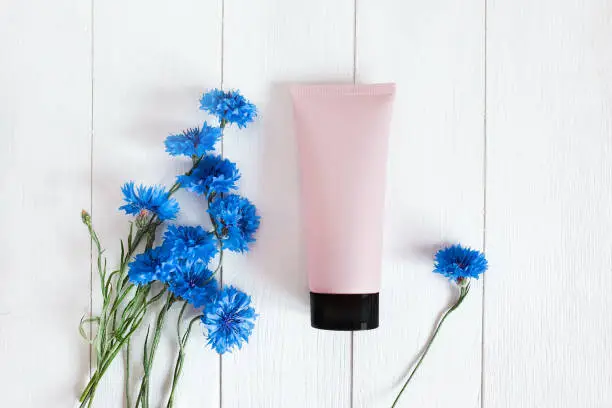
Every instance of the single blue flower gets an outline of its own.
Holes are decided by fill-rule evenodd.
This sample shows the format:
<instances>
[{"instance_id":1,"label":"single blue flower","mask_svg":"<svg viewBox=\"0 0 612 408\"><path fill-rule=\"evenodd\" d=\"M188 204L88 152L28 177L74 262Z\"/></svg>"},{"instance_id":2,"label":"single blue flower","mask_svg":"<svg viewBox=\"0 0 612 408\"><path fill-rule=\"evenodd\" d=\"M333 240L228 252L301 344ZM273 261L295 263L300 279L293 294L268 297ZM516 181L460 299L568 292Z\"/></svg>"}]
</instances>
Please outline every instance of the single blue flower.
<instances>
[{"instance_id":1,"label":"single blue flower","mask_svg":"<svg viewBox=\"0 0 612 408\"><path fill-rule=\"evenodd\" d=\"M213 150L215 145L220 138L222 133L221 129L217 127L213 127L204 122L202 128L197 127L188 129L179 134L168 136L165 141L166 152L173 156L177 156L182 155L190 157L196 156L199 157Z\"/></svg>"},{"instance_id":2,"label":"single blue flower","mask_svg":"<svg viewBox=\"0 0 612 408\"><path fill-rule=\"evenodd\" d=\"M190 260L195 261L200 260L206 264L215 256L218 250L215 235L206 231L200 226L184 226L170 225L164 235L164 241L163 245L169 253L170 256L177 260Z\"/></svg>"},{"instance_id":3,"label":"single blue flower","mask_svg":"<svg viewBox=\"0 0 612 408\"><path fill-rule=\"evenodd\" d=\"M167 264L168 260L168 253L161 247L157 247L148 250L143 253L136 256L134 260L129 265L128 277L131 282L138 285L145 285L156 280L167 282L169 275L169 269Z\"/></svg>"},{"instance_id":4,"label":"single blue flower","mask_svg":"<svg viewBox=\"0 0 612 408\"><path fill-rule=\"evenodd\" d=\"M124 211L128 214L137 215L144 211L149 211L153 213L162 221L175 218L179 210L178 202L174 199L169 197L169 193L161 186L148 186L140 185L136 188L133 181L123 184L122 191L126 204L118 208Z\"/></svg>"},{"instance_id":5,"label":"single blue flower","mask_svg":"<svg viewBox=\"0 0 612 408\"><path fill-rule=\"evenodd\" d=\"M204 157L198 164L190 175L182 175L178 177L179 184L188 190L199 194L203 194L208 197L212 193L216 194L229 192L237 188L237 182L240 178L240 174L235 164L229 160L216 155L210 155Z\"/></svg>"},{"instance_id":6,"label":"single blue flower","mask_svg":"<svg viewBox=\"0 0 612 408\"><path fill-rule=\"evenodd\" d=\"M217 295L216 299L204 308L204 313L201 319L207 330L208 344L220 354L230 351L235 347L240 349L243 342L247 342L251 334L254 327L254 322L257 316L253 307L251 307L251 298L243 292L231 286L222 289Z\"/></svg>"},{"instance_id":7,"label":"single blue flower","mask_svg":"<svg viewBox=\"0 0 612 408\"><path fill-rule=\"evenodd\" d=\"M463 280L469 278L474 278L478 279L480 275L486 271L488 267L488 263L483 253L468 247L464 247L459 244L440 249L435 255L434 272L442 275L452 281L459 283Z\"/></svg>"},{"instance_id":8,"label":"single blue flower","mask_svg":"<svg viewBox=\"0 0 612 408\"><path fill-rule=\"evenodd\" d=\"M225 196L215 198L211 203L208 210L215 222L219 236L221 236L223 248L238 252L243 252L248 251L250 243L255 241L254 235L258 228L260 223L260 218L257 214L256 207L247 199L235 194L230 194Z\"/></svg>"},{"instance_id":9,"label":"single blue flower","mask_svg":"<svg viewBox=\"0 0 612 408\"><path fill-rule=\"evenodd\" d=\"M191 304L196 308L202 307L213 300L218 290L218 283L213 277L213 272L209 270L204 262L187 260L176 263L170 274L168 282L170 291L176 296L186 301Z\"/></svg>"},{"instance_id":10,"label":"single blue flower","mask_svg":"<svg viewBox=\"0 0 612 408\"><path fill-rule=\"evenodd\" d=\"M238 90L230 90L226 92L218 89L213 89L202 96L200 102L200 109L206 111L211 114L217 116L220 122L224 122L237 124L239 128L246 127L248 123L252 122L257 115L256 106L243 97Z\"/></svg>"}]
</instances>

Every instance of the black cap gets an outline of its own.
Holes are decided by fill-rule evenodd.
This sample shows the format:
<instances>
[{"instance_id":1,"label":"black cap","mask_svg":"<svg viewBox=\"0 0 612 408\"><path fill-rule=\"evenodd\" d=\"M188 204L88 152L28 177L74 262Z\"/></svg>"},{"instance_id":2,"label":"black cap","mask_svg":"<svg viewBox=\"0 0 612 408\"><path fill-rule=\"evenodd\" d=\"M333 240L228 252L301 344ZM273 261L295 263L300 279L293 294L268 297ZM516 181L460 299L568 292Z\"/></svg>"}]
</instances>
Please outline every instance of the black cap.
<instances>
[{"instance_id":1,"label":"black cap","mask_svg":"<svg viewBox=\"0 0 612 408\"><path fill-rule=\"evenodd\" d=\"M311 326L318 329L342 331L359 330L368 330L377 328L379 324L379 293L361 294L327 294L310 292Z\"/></svg>"}]
</instances>

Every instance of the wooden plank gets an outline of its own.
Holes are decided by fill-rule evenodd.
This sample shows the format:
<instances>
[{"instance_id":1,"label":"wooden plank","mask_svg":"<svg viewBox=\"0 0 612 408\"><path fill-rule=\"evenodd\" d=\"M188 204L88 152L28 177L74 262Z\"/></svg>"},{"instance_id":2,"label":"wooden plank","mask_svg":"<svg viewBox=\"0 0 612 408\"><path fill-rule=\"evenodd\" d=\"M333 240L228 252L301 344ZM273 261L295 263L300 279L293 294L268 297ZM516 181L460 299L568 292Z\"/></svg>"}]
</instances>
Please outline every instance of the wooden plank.
<instances>
[{"instance_id":1,"label":"wooden plank","mask_svg":"<svg viewBox=\"0 0 612 408\"><path fill-rule=\"evenodd\" d=\"M437 318L457 294L443 277L431 273L433 253L443 244L458 242L478 248L482 246L483 210L483 157L484 73L483 68L484 6L481 1L408 2L397 0L386 0L375 2L358 2L356 47L357 53L356 73L358 82L397 82L397 95L392 126L388 177L384 265L381 298L381 327L375 331L354 333L354 407L389 407L404 381L411 364L427 341ZM458 311L447 320L427 358L400 401L401 407L474 407L479 405L481 349L481 284L477 283Z\"/></svg>"},{"instance_id":2,"label":"wooden plank","mask_svg":"<svg viewBox=\"0 0 612 408\"><path fill-rule=\"evenodd\" d=\"M51 7L44 1L28 0L3 2L0 14L0 125L0 190L2 194L0 205L0 256L2 260L0 294L0 382L2 386L2 406L13 407L66 407L75 405L77 390L87 378L89 367L89 346L78 334L79 319L88 313L90 297L90 274L89 239L80 217L81 209L90 207L90 112L91 108L90 47L90 3L73 0L59 0Z\"/></svg>"},{"instance_id":3,"label":"wooden plank","mask_svg":"<svg viewBox=\"0 0 612 408\"><path fill-rule=\"evenodd\" d=\"M260 117L256 124L243 131L232 129L226 133L224 144L225 155L239 164L243 174L241 189L258 207L263 219L255 248L249 256L230 255L225 264L223 281L236 285L252 295L260 317L249 345L238 352L223 357L222 372L223 407L347 407L350 403L350 333L316 331L310 327L308 293L300 231L298 175L296 144L292 126L292 108L286 84L290 82L315 81L352 81L353 63L353 2L347 0L331 2L319 0L307 2L295 1L262 0L245 2L225 1L224 85L228 88L238 88L260 108Z\"/></svg>"},{"instance_id":4,"label":"wooden plank","mask_svg":"<svg viewBox=\"0 0 612 408\"><path fill-rule=\"evenodd\" d=\"M208 117L198 109L200 95L206 88L219 86L221 76L221 3L192 0L166 1L162 0L130 1L110 0L95 3L94 82L94 175L93 216L113 265L119 260L118 240L126 235L128 218L117 210L121 202L120 186L129 179L138 183L171 185L176 175L188 168L188 160L170 157L165 153L163 142L168 134L199 125ZM192 338L176 402L177 406L219 406L219 357L205 346L204 339L196 334ZM176 320L179 306L174 306L162 338L154 369L151 387L151 404L158 407L167 397L169 376L176 357ZM123 369L119 360L98 393L98 406L119 407L123 396ZM182 191L176 194L183 211L177 222L187 224L207 224L206 203ZM135 336L133 351L134 362L139 366L144 335L142 331ZM133 371L133 388L137 387L138 375L143 369L138 368ZM194 332L200 334L201 330L194 328Z\"/></svg>"},{"instance_id":5,"label":"wooden plank","mask_svg":"<svg viewBox=\"0 0 612 408\"><path fill-rule=\"evenodd\" d=\"M526 1L492 1L489 6L488 53L488 119L487 252L494 267L486 280L484 336L484 407L612 407L612 358L609 341L612 335L612 299L609 294L612 283L612 148L610 113L612 84L611 65L612 11L609 0L586 2L564 1L534 3Z\"/></svg>"}]
</instances>

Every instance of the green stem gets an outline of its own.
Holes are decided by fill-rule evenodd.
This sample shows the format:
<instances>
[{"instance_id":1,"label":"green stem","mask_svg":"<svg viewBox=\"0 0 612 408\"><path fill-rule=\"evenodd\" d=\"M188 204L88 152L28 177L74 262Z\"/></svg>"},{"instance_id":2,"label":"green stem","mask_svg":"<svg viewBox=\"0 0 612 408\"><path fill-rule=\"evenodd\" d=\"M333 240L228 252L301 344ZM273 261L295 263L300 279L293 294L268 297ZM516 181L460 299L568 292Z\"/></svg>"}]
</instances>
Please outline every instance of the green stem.
<instances>
[{"instance_id":1,"label":"green stem","mask_svg":"<svg viewBox=\"0 0 612 408\"><path fill-rule=\"evenodd\" d=\"M115 343L109 351L108 355L98 367L83 392L79 400L81 403L81 407L84 407L88 399L92 400L98 384L100 380L116 356L130 337L136 330L140 324L144 316L144 309L142 312L135 316L136 321L131 329L127 332L125 336Z\"/></svg>"},{"instance_id":2,"label":"green stem","mask_svg":"<svg viewBox=\"0 0 612 408\"><path fill-rule=\"evenodd\" d=\"M219 248L219 260L216 268L213 273L213 276L217 274L221 270L222 266L224 253L222 235L212 214L209 213L209 217L213 228L213 232L218 242ZM212 195L208 197L208 206L210 207L211 203L214 198Z\"/></svg>"},{"instance_id":3,"label":"green stem","mask_svg":"<svg viewBox=\"0 0 612 408\"><path fill-rule=\"evenodd\" d=\"M146 299L151 288L149 284L146 286L138 287L134 295L122 313L119 327L113 332L113 339L121 339L121 334L128 330L133 321L135 316L148 306Z\"/></svg>"},{"instance_id":4,"label":"green stem","mask_svg":"<svg viewBox=\"0 0 612 408\"><path fill-rule=\"evenodd\" d=\"M190 176L193 172L200 162L206 155L201 156L193 159L192 162L192 166L190 170L183 174L186 176ZM173 184L173 185L169 191L169 196L170 196L180 189L181 185L178 181Z\"/></svg>"},{"instance_id":5,"label":"green stem","mask_svg":"<svg viewBox=\"0 0 612 408\"><path fill-rule=\"evenodd\" d=\"M136 402L136 407L140 402L144 408L149 407L148 395L149 397L150 373L154 358L161 336L162 329L165 322L166 315L174 301L176 300L171 293L168 293L167 299L165 305L160 310L158 314L153 340L148 356L143 362L144 372L139 393Z\"/></svg>"},{"instance_id":6,"label":"green stem","mask_svg":"<svg viewBox=\"0 0 612 408\"><path fill-rule=\"evenodd\" d=\"M132 224L130 228L128 239L128 248L127 253L123 254L123 245L122 248L122 257L116 280L116 295L114 299L112 307L109 313L109 319L112 315L112 325L111 327L113 335L116 330L116 320L119 307L121 306L125 298L130 292L134 285L128 284L125 278L127 277L127 267L128 263L134 254L141 241L145 236L149 237L154 234L158 224L154 215L143 228L138 229L134 240L132 240ZM112 286L112 273L108 283L108 284ZM137 293L133 296L136 297Z\"/></svg>"},{"instance_id":7,"label":"green stem","mask_svg":"<svg viewBox=\"0 0 612 408\"><path fill-rule=\"evenodd\" d=\"M112 340L109 344L107 349L99 363L96 370L90 380L80 397L78 402L82 402L81 407L85 406L85 402L93 397L92 389L94 390L104 374L125 343L129 340L130 336L138 329L144 317L148 303L145 302L148 289L142 292L137 290L143 300L139 301L139 307L130 315L125 319Z\"/></svg>"},{"instance_id":8,"label":"green stem","mask_svg":"<svg viewBox=\"0 0 612 408\"><path fill-rule=\"evenodd\" d=\"M185 347L188 340L194 323L202 318L202 315L200 315L195 317L189 322L187 330L181 338L180 331L180 317L177 323L177 332L179 339L179 352L175 366L171 389L171 390L167 405L167 408L172 408L176 389L179 379L181 375L185 356Z\"/></svg>"},{"instance_id":9,"label":"green stem","mask_svg":"<svg viewBox=\"0 0 612 408\"><path fill-rule=\"evenodd\" d=\"M181 346L181 336L180 329L182 318L188 304L185 300L178 316L177 321L177 337L179 346Z\"/></svg>"},{"instance_id":10,"label":"green stem","mask_svg":"<svg viewBox=\"0 0 612 408\"><path fill-rule=\"evenodd\" d=\"M420 366L428 352L440 329L442 325L448 316L459 307L469 292L470 285L468 280L468 283L464 285L460 283L460 294L456 302L452 305L444 312L434 330L429 341L422 352L404 385L396 397L391 407L394 408L398 402L402 394Z\"/></svg>"},{"instance_id":11,"label":"green stem","mask_svg":"<svg viewBox=\"0 0 612 408\"><path fill-rule=\"evenodd\" d=\"M146 244L145 246L145 250L150 250L153 246L155 239L155 233L157 226L161 225L157 223L156 223L155 227L148 233L147 238Z\"/></svg>"},{"instance_id":12,"label":"green stem","mask_svg":"<svg viewBox=\"0 0 612 408\"><path fill-rule=\"evenodd\" d=\"M103 310L98 322L98 332L96 336L96 346L97 366L99 367L109 354L107 350L107 343L106 339L109 320L111 317L112 313L108 313L109 307L109 302L112 292L112 285L106 279L105 269L103 269L101 260L103 251L97 235L91 223L91 217L83 211L82 218L88 229L90 236L96 247L98 255L98 260L97 264L101 282L101 289L104 300ZM97 374L97 369L93 376L92 376L88 385L81 395L80 401L84 402L86 396L93 397L92 387L95 391L93 380L96 384L101 376ZM128 258L131 257L143 236L143 232L139 231L133 243L128 249L128 253L121 261L122 270ZM113 303L113 308L119 299L115 297ZM114 277L114 272L108 278L109 281ZM129 242L132 241L130 232ZM110 344L112 347L112 338Z\"/></svg>"},{"instance_id":13,"label":"green stem","mask_svg":"<svg viewBox=\"0 0 612 408\"><path fill-rule=\"evenodd\" d=\"M184 302L177 319L177 337L179 348L179 357L178 357L174 372L174 378L176 378L176 374L179 369L179 363L182 367L182 360L179 362L178 360L180 359L183 352L183 344L181 334L181 324L184 313L188 305L188 304L185 300ZM176 386L173 378L172 388L168 404L171 405L174 398L174 394Z\"/></svg>"},{"instance_id":14,"label":"green stem","mask_svg":"<svg viewBox=\"0 0 612 408\"><path fill-rule=\"evenodd\" d=\"M97 386L92 390L91 395L91 396L88 402L88 408L91 408L93 403L94 398L96 390L97 390Z\"/></svg>"},{"instance_id":15,"label":"green stem","mask_svg":"<svg viewBox=\"0 0 612 408\"><path fill-rule=\"evenodd\" d=\"M126 406L129 408L131 405L129 385L130 373L130 341L129 337L126 344L125 361L125 388Z\"/></svg>"},{"instance_id":16,"label":"green stem","mask_svg":"<svg viewBox=\"0 0 612 408\"><path fill-rule=\"evenodd\" d=\"M222 231L220 231L216 222L212 214L209 212L209 217L213 228L213 232L218 242L219 248L219 260L216 268L212 275L216 275L220 271L222 267L224 253L222 235ZM222 133L223 137L223 132L227 122L224 118L220 122L220 126ZM214 193L207 197L208 205L209 209L214 197Z\"/></svg>"},{"instance_id":17,"label":"green stem","mask_svg":"<svg viewBox=\"0 0 612 408\"><path fill-rule=\"evenodd\" d=\"M130 340L129 338L125 346L125 402L128 408L132 405L130 399Z\"/></svg>"},{"instance_id":18,"label":"green stem","mask_svg":"<svg viewBox=\"0 0 612 408\"><path fill-rule=\"evenodd\" d=\"M219 260L217 266L213 272L213 276L217 274L221 268L222 266L223 260L223 256L224 252L223 250L221 241L219 241L220 249L220 253Z\"/></svg>"}]
</instances>

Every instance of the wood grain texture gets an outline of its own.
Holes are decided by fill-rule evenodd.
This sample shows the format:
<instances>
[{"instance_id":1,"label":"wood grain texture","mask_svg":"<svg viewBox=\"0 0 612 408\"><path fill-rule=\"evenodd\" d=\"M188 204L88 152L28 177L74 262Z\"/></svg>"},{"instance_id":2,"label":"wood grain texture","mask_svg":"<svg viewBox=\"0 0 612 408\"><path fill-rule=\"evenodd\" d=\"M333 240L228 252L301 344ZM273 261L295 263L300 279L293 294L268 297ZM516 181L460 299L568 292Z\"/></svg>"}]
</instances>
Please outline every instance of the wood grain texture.
<instances>
[{"instance_id":1,"label":"wood grain texture","mask_svg":"<svg viewBox=\"0 0 612 408\"><path fill-rule=\"evenodd\" d=\"M612 331L610 290L612 286L612 141L611 133L612 53L609 42L612 37L612 6L609 1L547 1L541 2L492 0L489 5L488 54L488 116L487 251L493 267L486 279L484 338L484 407L562 408L577 407L600 408L612 406L612 358L610 342Z\"/></svg>"},{"instance_id":2,"label":"wood grain texture","mask_svg":"<svg viewBox=\"0 0 612 408\"><path fill-rule=\"evenodd\" d=\"M119 255L118 239L126 237L128 217L118 211L121 200L120 186L126 181L133 180L137 183L172 185L176 175L189 168L190 161L179 158L171 158L165 151L163 142L168 134L199 125L208 117L199 110L199 98L204 89L220 85L221 38L221 2L188 0L105 1L95 4L94 63L94 146L93 169L93 220L108 251L110 264L117 264ZM188 351L188 355L176 402L177 406L219 406L219 356L206 348L200 329L196 327ZM151 387L151 400L155 407L167 398L168 380L176 357L176 322L179 306L175 305L164 331L155 363ZM119 407L123 398L123 369L119 358L113 372L108 375L97 396L97 407ZM177 224L208 224L205 202L181 190L177 195L182 211ZM141 353L145 330L144 326L133 342L133 386L135 390L141 371ZM99 292L94 290L94 300L99 297Z\"/></svg>"},{"instance_id":3,"label":"wood grain texture","mask_svg":"<svg viewBox=\"0 0 612 408\"><path fill-rule=\"evenodd\" d=\"M480 1L409 2L387 0L383 1L359 1L357 11L357 81L362 82L397 81L397 94L391 133L387 201L380 329L369 332L356 332L354 347L354 407L390 407L418 352L427 342L436 320L457 294L445 279L431 272L433 254L442 244L458 242L478 248L482 246L483 211L484 25L484 4ZM426 359L399 402L401 407L476 407L480 405L481 329L481 286L478 282L458 311L447 320Z\"/></svg>"},{"instance_id":4,"label":"wood grain texture","mask_svg":"<svg viewBox=\"0 0 612 408\"><path fill-rule=\"evenodd\" d=\"M246 2L227 0L225 7L224 84L226 88L237 87L260 108L260 119L246 131L230 130L225 134L224 155L237 162L242 171L241 190L260 208L262 224L253 252L247 256L231 255L225 263L224 280L243 289L252 295L260 317L249 345L239 352L224 357L222 371L223 407L350 407L350 333L316 331L310 327L308 292L300 233L298 174L296 144L292 126L292 108L286 84L290 82L319 81L352 81L353 63L353 2L346 0L332 2L263 0Z\"/></svg>"},{"instance_id":5,"label":"wood grain texture","mask_svg":"<svg viewBox=\"0 0 612 408\"><path fill-rule=\"evenodd\" d=\"M492 266L484 282L478 282L461 308L448 321L399 406L435 408L608 408L612 406L611 301L612 275L612 48L612 6L608 0L409 2L397 0L284 0L105 0L7 1L0 8L0 260L0 374L1 406L27 408L73 406L89 372L89 349L77 332L79 318L99 306L98 281L90 282L90 244L78 213L89 206L112 266L119 257L118 239L126 235L128 218L117 210L121 202L120 186L126 181L169 185L189 164L164 153L163 140L168 134L210 119L197 108L200 92L213 87L238 88L260 108L260 119L246 130L228 129L223 143L225 156L237 162L243 173L241 191L257 205L263 218L257 244L248 256L228 255L222 278L251 294L260 316L251 342L240 351L220 359L194 330L176 407L333 408L389 407L417 352L426 342L437 317L455 296L447 281L431 273L433 253L443 244L458 241L485 250ZM308 295L300 231L298 169L287 84L294 82L353 82L355 72L357 82L397 82L389 159L380 329L371 332L341 333L310 329ZM161 343L152 384L152 407L166 398L166 376L175 359L174 321L178 311L173 309ZM94 407L123 407L123 371L119 360L99 390ZM188 194L178 193L183 212L179 223L208 225L203 202ZM138 378L143 331L135 337L133 388Z\"/></svg>"},{"instance_id":6,"label":"wood grain texture","mask_svg":"<svg viewBox=\"0 0 612 408\"><path fill-rule=\"evenodd\" d=\"M73 405L77 390L87 378L89 347L78 335L78 321L89 311L89 239L80 218L81 209L90 207L90 110L91 106L90 79L90 3L74 0L59 0L49 9L44 1L3 1L0 10L0 155L0 258L2 262L0 274L0 405L8 407L68 407Z\"/></svg>"}]
</instances>

